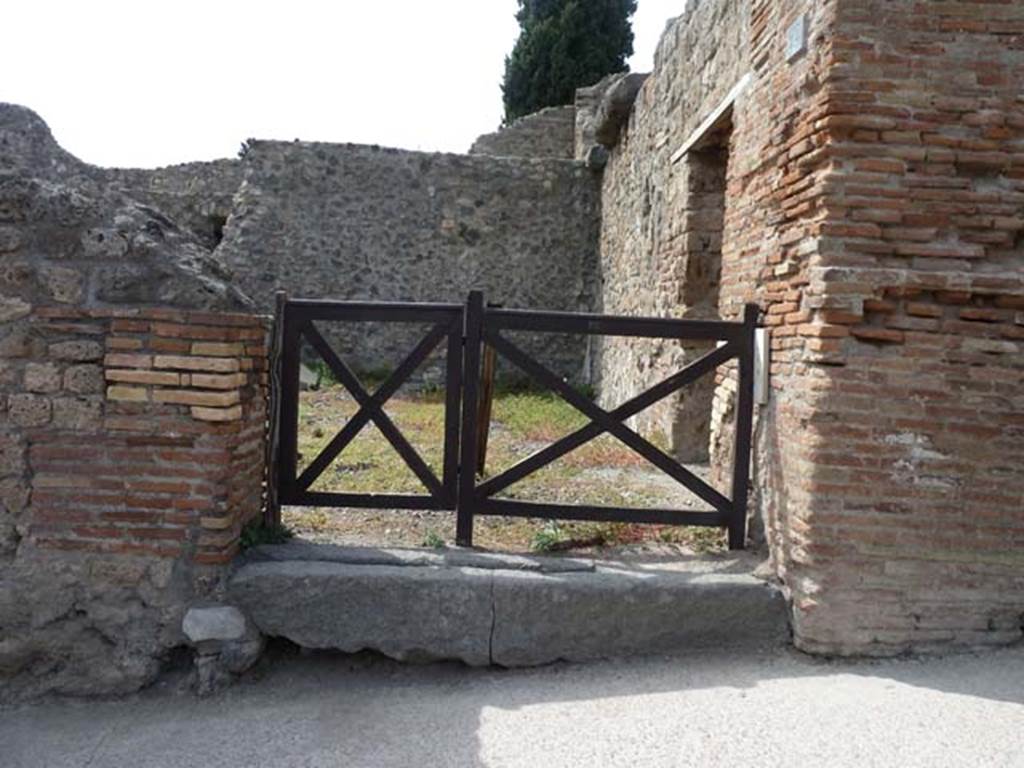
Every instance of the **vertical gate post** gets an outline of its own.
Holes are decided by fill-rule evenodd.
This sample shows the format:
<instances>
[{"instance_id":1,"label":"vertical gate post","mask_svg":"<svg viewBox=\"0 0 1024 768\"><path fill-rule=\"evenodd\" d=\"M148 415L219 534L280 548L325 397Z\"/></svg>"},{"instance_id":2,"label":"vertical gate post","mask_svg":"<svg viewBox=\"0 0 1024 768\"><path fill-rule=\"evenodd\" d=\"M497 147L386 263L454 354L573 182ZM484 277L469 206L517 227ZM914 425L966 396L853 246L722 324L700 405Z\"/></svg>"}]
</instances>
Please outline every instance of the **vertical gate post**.
<instances>
[{"instance_id":1,"label":"vertical gate post","mask_svg":"<svg viewBox=\"0 0 1024 768\"><path fill-rule=\"evenodd\" d=\"M300 336L299 323L285 303L282 309L280 404L280 427L278 435L278 491L279 499L284 499L286 504L294 496L298 461L297 451L299 396Z\"/></svg>"},{"instance_id":2,"label":"vertical gate post","mask_svg":"<svg viewBox=\"0 0 1024 768\"><path fill-rule=\"evenodd\" d=\"M741 549L745 546L749 476L752 442L752 430L754 387L754 355L755 335L759 312L757 304L746 304L744 308L741 350L738 356L738 387L735 432L732 492L732 514L728 529L728 544L730 550Z\"/></svg>"},{"instance_id":3,"label":"vertical gate post","mask_svg":"<svg viewBox=\"0 0 1024 768\"><path fill-rule=\"evenodd\" d=\"M476 473L483 476L486 468L486 458L493 404L496 361L496 350L485 342L482 353L481 384L478 413L478 436Z\"/></svg>"},{"instance_id":4,"label":"vertical gate post","mask_svg":"<svg viewBox=\"0 0 1024 768\"><path fill-rule=\"evenodd\" d=\"M463 305L448 336L446 352L444 444L443 475L442 479L445 495L446 509L456 510L459 492L459 481L458 477L461 416L460 410L462 393L465 320L465 308Z\"/></svg>"},{"instance_id":5,"label":"vertical gate post","mask_svg":"<svg viewBox=\"0 0 1024 768\"><path fill-rule=\"evenodd\" d=\"M478 401L480 377L480 351L484 310L484 300L482 291L475 290L470 292L467 303L465 334L463 353L463 379L462 426L460 444L459 481L457 507L456 542L460 546L472 546L475 484L477 461Z\"/></svg>"},{"instance_id":6,"label":"vertical gate post","mask_svg":"<svg viewBox=\"0 0 1024 768\"><path fill-rule=\"evenodd\" d=\"M269 357L269 392L267 422L266 466L265 470L266 486L266 497L263 522L266 527L275 527L281 523L281 510L277 470L280 434L279 427L279 418L281 406L281 374L283 339L284 308L287 303L287 292L278 289L275 293L275 308L271 334Z\"/></svg>"}]
</instances>

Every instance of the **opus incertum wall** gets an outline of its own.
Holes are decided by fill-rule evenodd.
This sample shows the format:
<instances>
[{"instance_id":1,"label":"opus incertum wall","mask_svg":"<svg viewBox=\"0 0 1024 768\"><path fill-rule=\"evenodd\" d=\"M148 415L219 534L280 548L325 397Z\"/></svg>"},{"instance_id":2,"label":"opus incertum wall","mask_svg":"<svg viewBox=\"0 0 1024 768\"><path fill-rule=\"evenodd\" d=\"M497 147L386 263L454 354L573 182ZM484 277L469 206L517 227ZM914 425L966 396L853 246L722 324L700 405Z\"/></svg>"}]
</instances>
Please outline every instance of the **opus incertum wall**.
<instances>
[{"instance_id":1,"label":"opus incertum wall","mask_svg":"<svg viewBox=\"0 0 1024 768\"><path fill-rule=\"evenodd\" d=\"M575 139L576 107L569 105L542 109L535 113L522 117L494 132L478 137L469 150L469 154L503 157L523 157L575 159Z\"/></svg>"},{"instance_id":2,"label":"opus incertum wall","mask_svg":"<svg viewBox=\"0 0 1024 768\"><path fill-rule=\"evenodd\" d=\"M264 308L273 308L273 291L285 288L294 297L346 300L463 302L471 289L482 289L490 300L508 307L580 311L592 308L597 290L597 241L599 222L599 177L576 161L423 153L368 146L260 141L251 143L245 159L246 173L217 254L233 270L237 284ZM420 331L391 327L327 328L352 365L369 371L400 360L420 338ZM590 378L585 339L556 337L535 339L530 346L572 379Z\"/></svg>"}]
</instances>

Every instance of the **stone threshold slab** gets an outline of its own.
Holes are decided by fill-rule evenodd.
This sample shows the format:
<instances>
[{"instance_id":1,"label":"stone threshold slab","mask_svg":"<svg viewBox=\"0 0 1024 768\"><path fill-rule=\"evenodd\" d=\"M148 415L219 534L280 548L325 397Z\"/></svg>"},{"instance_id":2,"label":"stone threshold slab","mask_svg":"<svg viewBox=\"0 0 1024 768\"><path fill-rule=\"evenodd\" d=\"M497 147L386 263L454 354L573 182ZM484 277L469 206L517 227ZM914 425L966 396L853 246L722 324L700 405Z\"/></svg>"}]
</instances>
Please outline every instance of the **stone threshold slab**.
<instances>
[{"instance_id":1,"label":"stone threshold slab","mask_svg":"<svg viewBox=\"0 0 1024 768\"><path fill-rule=\"evenodd\" d=\"M611 568L557 573L489 567L415 567L316 560L268 560L245 564L229 579L228 599L245 611L264 635L288 638L302 647L353 652L369 649L403 661L460 660L470 665L529 666L564 660L574 661L645 654L674 654L706 649L775 647L788 641L788 611L779 590L747 573L722 573L697 568L687 571L651 571Z\"/></svg>"},{"instance_id":2,"label":"stone threshold slab","mask_svg":"<svg viewBox=\"0 0 1024 768\"><path fill-rule=\"evenodd\" d=\"M280 544L257 546L247 551L245 558L248 562L312 561L342 563L354 565L384 565L402 567L435 567L522 571L549 573L594 572L595 562L589 559L551 556L538 556L451 549L431 550L348 546L300 541L290 541Z\"/></svg>"}]
</instances>

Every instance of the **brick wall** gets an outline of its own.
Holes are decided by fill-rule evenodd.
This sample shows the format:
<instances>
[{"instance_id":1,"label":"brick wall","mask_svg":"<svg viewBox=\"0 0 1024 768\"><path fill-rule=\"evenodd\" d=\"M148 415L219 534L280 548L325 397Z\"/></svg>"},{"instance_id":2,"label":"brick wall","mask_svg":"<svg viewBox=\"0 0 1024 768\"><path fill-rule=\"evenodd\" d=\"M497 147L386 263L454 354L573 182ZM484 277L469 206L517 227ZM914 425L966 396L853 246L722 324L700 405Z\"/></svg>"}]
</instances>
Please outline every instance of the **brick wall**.
<instances>
[{"instance_id":1,"label":"brick wall","mask_svg":"<svg viewBox=\"0 0 1024 768\"><path fill-rule=\"evenodd\" d=\"M817 408L804 483L814 502L790 524L794 540L780 546L780 557L797 576L796 624L804 647L827 650L857 648L885 651L947 643L986 645L1020 638L1024 615L1024 241L1024 108L1019 95L1024 76L1024 5L1010 2L858 2L840 1L827 83L828 113L821 123L830 170L821 205L826 214L816 226L820 262L809 270L797 309L808 316L789 343L811 343L826 375Z\"/></svg>"},{"instance_id":2,"label":"brick wall","mask_svg":"<svg viewBox=\"0 0 1024 768\"><path fill-rule=\"evenodd\" d=\"M48 356L26 363L25 394L11 396L12 423L23 428L28 450L28 476L32 490L27 535L39 548L186 558L198 564L223 564L236 554L241 526L260 511L264 455L266 328L255 316L161 310L107 311L44 307L37 309L38 329L48 337Z\"/></svg>"},{"instance_id":3,"label":"brick wall","mask_svg":"<svg viewBox=\"0 0 1024 768\"><path fill-rule=\"evenodd\" d=\"M602 259L605 309L686 316L688 266L712 231L693 215L692 165L685 154L672 163L673 152L745 72L752 78L731 110L718 314L734 319L745 300L761 303L771 335L771 399L757 414L753 504L764 523L773 560L792 597L796 643L807 650L844 653L890 653L936 646L1004 643L1021 637L1024 596L1023 334L1024 120L1018 86L1024 79L1024 6L1008 2L781 2L774 0L705 0L667 29L652 73L604 173ZM607 397L621 399L688 357L685 349L611 347L602 361ZM718 463L730 460L733 378L721 370L714 396L711 455ZM802 13L807 15L807 50L786 60L785 32ZM670 426L681 405L670 402L643 424L652 431Z\"/></svg>"}]
</instances>

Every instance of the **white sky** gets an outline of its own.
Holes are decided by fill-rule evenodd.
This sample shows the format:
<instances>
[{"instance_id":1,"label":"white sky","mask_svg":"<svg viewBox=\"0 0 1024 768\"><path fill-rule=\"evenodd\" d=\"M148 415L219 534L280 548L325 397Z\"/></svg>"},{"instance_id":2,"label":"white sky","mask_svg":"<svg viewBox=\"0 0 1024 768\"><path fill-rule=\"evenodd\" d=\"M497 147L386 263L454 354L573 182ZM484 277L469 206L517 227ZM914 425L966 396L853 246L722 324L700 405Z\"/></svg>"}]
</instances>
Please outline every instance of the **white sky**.
<instances>
[{"instance_id":1,"label":"white sky","mask_svg":"<svg viewBox=\"0 0 1024 768\"><path fill-rule=\"evenodd\" d=\"M0 48L0 100L26 105L44 117L60 144L83 160L102 166L147 167L234 155L245 138L371 143L414 149L465 152L476 135L496 129L502 115L500 86L504 57L517 37L516 0L202 0L7 0L3 5L3 44ZM656 42L668 18L680 14L686 0L639 0L634 26L636 53L630 63L634 71L649 71Z\"/></svg>"}]
</instances>

